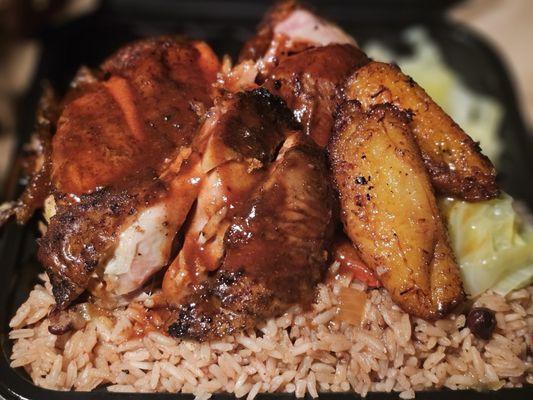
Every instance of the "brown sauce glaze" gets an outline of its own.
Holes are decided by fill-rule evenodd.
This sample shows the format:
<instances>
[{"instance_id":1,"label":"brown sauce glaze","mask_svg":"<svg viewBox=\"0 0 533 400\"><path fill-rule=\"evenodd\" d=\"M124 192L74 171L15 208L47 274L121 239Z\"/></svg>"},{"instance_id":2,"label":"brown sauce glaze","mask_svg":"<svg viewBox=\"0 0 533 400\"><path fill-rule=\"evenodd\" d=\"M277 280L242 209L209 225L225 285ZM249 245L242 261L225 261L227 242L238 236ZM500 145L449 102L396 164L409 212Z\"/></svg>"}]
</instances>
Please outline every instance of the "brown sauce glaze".
<instances>
[{"instance_id":1,"label":"brown sauce glaze","mask_svg":"<svg viewBox=\"0 0 533 400\"><path fill-rule=\"evenodd\" d=\"M85 290L103 255L107 254L118 238L120 227L132 219L137 212L137 206L141 197L146 197L140 192L133 194L105 189L93 193L81 196L78 202L72 203L58 204L57 213L50 221L46 234L39 241L38 258L49 275L52 285L57 308L64 309ZM145 188L146 192L161 193L162 187L152 192L151 188Z\"/></svg>"},{"instance_id":2,"label":"brown sauce glaze","mask_svg":"<svg viewBox=\"0 0 533 400\"><path fill-rule=\"evenodd\" d=\"M333 199L324 152L302 134L294 134L286 140L275 163L269 169L267 178L254 192L240 214L234 218L224 240L225 254L221 267L182 301L183 305L176 310L176 321L168 327L172 336L206 340L219 337L253 327L259 320L278 315L295 303L306 307L311 304L316 284L322 280L327 269L329 254L327 250L333 233Z\"/></svg>"},{"instance_id":3,"label":"brown sauce glaze","mask_svg":"<svg viewBox=\"0 0 533 400\"><path fill-rule=\"evenodd\" d=\"M279 98L273 96L263 88L228 96L224 99L220 99L202 129L200 136L208 136L207 143L202 163L206 175L203 180L196 206L186 233L183 246L178 256L170 266L163 282L163 291L171 303L178 304L192 286L200 283L206 279L205 272L217 270L224 252L224 235L231 221L264 178L268 166L275 156L289 130L295 126L292 115Z\"/></svg>"},{"instance_id":4,"label":"brown sauce glaze","mask_svg":"<svg viewBox=\"0 0 533 400\"><path fill-rule=\"evenodd\" d=\"M57 214L52 218L47 232L39 243L39 258L50 277L58 309L64 309L86 289L88 284L111 254L122 232L142 211L160 201L167 201L170 212L169 218L177 232L183 220L176 221L176 215L185 218L196 196L199 178L189 175L199 167L199 156L190 149L200 124L199 109L210 107L212 88L219 65L215 55L205 43L184 41L170 36L138 41L121 49L102 64L101 69L93 73L82 71L78 75L71 93L66 95L57 130L52 142L52 184L57 206ZM168 235L169 247L173 238Z\"/></svg>"},{"instance_id":5,"label":"brown sauce glaze","mask_svg":"<svg viewBox=\"0 0 533 400\"><path fill-rule=\"evenodd\" d=\"M368 59L364 53L352 45L345 45L335 44L326 46L309 49L285 58L269 75L263 86L273 93L284 99L288 107L292 110L297 121L301 123L304 133L311 136L319 146L327 146L333 125L333 116L340 100L338 87L354 70L367 63Z\"/></svg>"},{"instance_id":6,"label":"brown sauce glaze","mask_svg":"<svg viewBox=\"0 0 533 400\"><path fill-rule=\"evenodd\" d=\"M107 79L83 84L64 106L52 147L53 184L58 191L78 195L91 192L105 186L119 187L124 190L137 185L144 174L140 172L150 169L157 172L166 158L170 157L176 147L190 145L198 127L198 117L193 103L200 103L209 108L211 102L211 85L216 78L218 63L215 55L203 44L164 37L141 41L123 48L103 63L102 70Z\"/></svg>"},{"instance_id":7,"label":"brown sauce glaze","mask_svg":"<svg viewBox=\"0 0 533 400\"><path fill-rule=\"evenodd\" d=\"M191 232L186 237L182 250L183 261L191 276L202 277L200 272L204 269L210 271L217 269L223 252L220 234L227 227L228 223L242 206L250 192L262 178L264 174L263 170L248 171L248 165L231 161L220 166L207 177L205 181L207 186L219 189L213 191L214 198L207 201L211 203L198 212L209 213L204 216L209 218L199 232ZM200 192L199 200L202 200L204 194ZM209 205L213 206L209 211ZM205 206L205 203L198 206Z\"/></svg>"}]
</instances>

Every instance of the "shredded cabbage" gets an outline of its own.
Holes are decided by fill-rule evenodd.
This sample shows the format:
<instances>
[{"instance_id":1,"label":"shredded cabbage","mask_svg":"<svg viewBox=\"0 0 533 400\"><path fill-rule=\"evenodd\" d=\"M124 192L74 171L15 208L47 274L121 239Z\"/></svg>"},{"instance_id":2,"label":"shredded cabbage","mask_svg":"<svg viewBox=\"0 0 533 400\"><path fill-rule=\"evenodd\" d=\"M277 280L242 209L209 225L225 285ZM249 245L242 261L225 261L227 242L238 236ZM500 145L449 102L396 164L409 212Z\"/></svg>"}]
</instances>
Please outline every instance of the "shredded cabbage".
<instances>
[{"instance_id":1,"label":"shredded cabbage","mask_svg":"<svg viewBox=\"0 0 533 400\"><path fill-rule=\"evenodd\" d=\"M503 115L502 108L497 101L489 97L474 92L464 85L459 77L445 62L439 48L433 43L425 30L416 27L406 30L403 34L404 41L412 47L413 51L412 55L406 56L400 56L394 53L377 41L370 41L364 48L368 55L377 60L388 62L395 62L399 65L403 72L411 76L473 139L480 142L483 151L497 166L502 146L498 136L498 132Z\"/></svg>"},{"instance_id":2,"label":"shredded cabbage","mask_svg":"<svg viewBox=\"0 0 533 400\"><path fill-rule=\"evenodd\" d=\"M474 297L491 288L503 296L511 291L527 285L533 282L533 226L521 220L513 207L513 199L508 195L504 194L498 199L474 203L450 199L441 199L441 208L447 221L451 244L461 269L465 289L468 295Z\"/></svg>"}]
</instances>

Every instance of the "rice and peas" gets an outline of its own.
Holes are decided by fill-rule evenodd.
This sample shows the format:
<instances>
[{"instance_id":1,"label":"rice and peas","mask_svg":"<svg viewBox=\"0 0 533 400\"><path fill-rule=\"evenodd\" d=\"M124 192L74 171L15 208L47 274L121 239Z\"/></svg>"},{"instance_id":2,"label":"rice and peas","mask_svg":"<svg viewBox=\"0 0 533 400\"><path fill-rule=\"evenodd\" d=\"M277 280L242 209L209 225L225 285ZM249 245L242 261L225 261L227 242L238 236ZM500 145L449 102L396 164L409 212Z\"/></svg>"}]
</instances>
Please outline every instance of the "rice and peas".
<instances>
[{"instance_id":1,"label":"rice and peas","mask_svg":"<svg viewBox=\"0 0 533 400\"><path fill-rule=\"evenodd\" d=\"M146 294L140 295L126 307L92 319L81 329L58 336L49 333L47 315L54 305L50 284L45 274L41 275L42 284L37 284L11 321L9 338L14 341L11 366L24 368L36 385L50 389L88 391L103 385L113 392L174 392L192 393L199 399L207 399L214 392L227 392L252 400L259 392L290 392L301 398L307 393L314 398L321 392L356 392L364 396L370 391L399 392L399 398L413 398L416 391L434 388L467 389L495 389L533 384L533 286L513 291L503 296L488 290L475 299L474 307L483 306L495 312L497 327L490 340L478 339L467 326L465 314L457 313L432 323L411 317L394 305L384 289L369 289L349 276L337 275L338 262L330 266L330 279L318 287L316 301L308 312L295 307L280 317L266 321L255 331L228 337L216 342L202 343L173 339L158 331L148 331L143 335L132 334L134 327L144 320L143 310L154 305L152 297ZM427 63L427 52L417 55Z\"/></svg>"},{"instance_id":2,"label":"rice and peas","mask_svg":"<svg viewBox=\"0 0 533 400\"><path fill-rule=\"evenodd\" d=\"M311 310L303 313L296 307L279 318L268 320L258 330L208 343L176 340L156 331L149 332L143 337L132 337L131 328L142 316L139 312L140 307L150 303L150 297L140 298L125 309L116 309L111 317L100 317L90 321L83 329L58 336L49 333L46 315L54 304L49 281L36 286L11 322L10 338L15 340L12 356L12 367L24 367L36 385L50 389L88 391L106 383L108 391L133 392L174 392L193 393L199 398L208 398L211 393L222 391L251 399L259 392L290 392L301 398L308 392L313 398L323 391L344 392L352 390L364 396L370 391L398 391L400 398L413 398L417 390L444 387L453 389L517 387L533 382L531 351L533 347L533 287L514 291L505 297L489 292L479 297L473 305L487 307L496 312L497 327L490 341L478 340L465 325L465 314L453 314L444 319L431 323L409 316L392 303L386 291L377 289L367 291L365 285L340 275L319 286L317 299ZM354 325L338 318L339 298L343 291L352 291L364 299L361 323Z\"/></svg>"}]
</instances>

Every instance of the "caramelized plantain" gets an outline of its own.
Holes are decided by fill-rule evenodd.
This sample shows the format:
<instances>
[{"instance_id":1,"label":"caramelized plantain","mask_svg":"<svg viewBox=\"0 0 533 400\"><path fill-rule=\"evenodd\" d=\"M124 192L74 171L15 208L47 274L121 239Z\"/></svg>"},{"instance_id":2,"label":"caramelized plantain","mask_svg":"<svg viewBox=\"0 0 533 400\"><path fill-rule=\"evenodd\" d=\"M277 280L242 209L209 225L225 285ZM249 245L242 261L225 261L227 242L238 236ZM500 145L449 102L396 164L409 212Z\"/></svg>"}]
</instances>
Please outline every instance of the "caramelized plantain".
<instances>
[{"instance_id":1,"label":"caramelized plantain","mask_svg":"<svg viewBox=\"0 0 533 400\"><path fill-rule=\"evenodd\" d=\"M392 105L379 105L364 113L358 101L345 102L337 115L335 133L328 149L334 177L341 203L341 216L346 232L360 253L362 258L375 272L396 303L410 314L427 319L441 318L464 298L459 271L448 243L446 230L440 216L432 186L416 143L409 128L409 116Z\"/></svg>"},{"instance_id":2,"label":"caramelized plantain","mask_svg":"<svg viewBox=\"0 0 533 400\"><path fill-rule=\"evenodd\" d=\"M365 111L378 104L390 103L412 114L411 128L434 186L439 194L460 198L469 201L475 201L496 198L499 194L495 168L487 157L482 154L478 144L471 139L429 96L420 86L409 77L403 74L397 66L378 62L372 62L357 70L348 80L345 92L347 100L358 100Z\"/></svg>"}]
</instances>

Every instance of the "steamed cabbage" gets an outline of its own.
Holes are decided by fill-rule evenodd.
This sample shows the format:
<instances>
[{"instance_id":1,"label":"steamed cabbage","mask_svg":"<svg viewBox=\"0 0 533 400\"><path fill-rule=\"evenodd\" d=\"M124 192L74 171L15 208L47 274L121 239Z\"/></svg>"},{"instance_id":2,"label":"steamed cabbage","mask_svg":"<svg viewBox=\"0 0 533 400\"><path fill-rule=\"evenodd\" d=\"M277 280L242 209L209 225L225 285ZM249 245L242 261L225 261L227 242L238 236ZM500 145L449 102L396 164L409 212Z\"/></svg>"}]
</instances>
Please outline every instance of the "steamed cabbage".
<instances>
[{"instance_id":1,"label":"steamed cabbage","mask_svg":"<svg viewBox=\"0 0 533 400\"><path fill-rule=\"evenodd\" d=\"M487 201L472 203L449 199L442 200L441 204L444 216L447 221L451 244L460 267L466 292L471 296L476 296L488 289L492 289L503 295L533 282L533 226L522 221L513 208L513 199L509 196L504 194L500 198Z\"/></svg>"}]
</instances>

